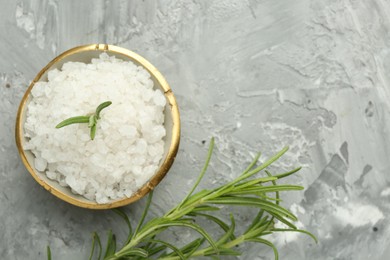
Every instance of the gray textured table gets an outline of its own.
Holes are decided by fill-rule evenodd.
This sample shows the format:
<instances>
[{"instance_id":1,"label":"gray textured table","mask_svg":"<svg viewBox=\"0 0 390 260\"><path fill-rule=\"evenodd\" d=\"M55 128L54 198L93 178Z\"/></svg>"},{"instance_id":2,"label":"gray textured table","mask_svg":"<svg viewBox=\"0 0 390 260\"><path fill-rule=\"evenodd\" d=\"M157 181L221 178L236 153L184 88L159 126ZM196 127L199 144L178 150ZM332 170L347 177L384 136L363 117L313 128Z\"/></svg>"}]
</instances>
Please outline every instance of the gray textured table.
<instances>
[{"instance_id":1,"label":"gray textured table","mask_svg":"<svg viewBox=\"0 0 390 260\"><path fill-rule=\"evenodd\" d=\"M320 242L317 246L305 235L274 236L273 240L280 249L281 259L385 259L390 253L390 231L388 215L390 210L389 146L390 54L390 2L382 0L357 1L349 0L283 0L145 1L69 1L47 0L19 1L1 0L0 23L0 259L44 259L47 244L51 245L54 259L85 259L89 252L92 231L103 233L111 227L122 238L126 233L115 214L109 211L90 211L64 203L41 188L26 171L19 158L14 141L14 124L16 111L23 93L36 73L56 55L74 46L90 43L111 43L138 52L154 64L166 77L177 97L182 117L182 143L174 167L156 190L152 215L161 214L181 198L192 184L202 164L210 137L215 136L217 149L203 187L217 184L238 174L257 150L264 152L264 158L287 144L291 149L279 164L284 168L302 165L304 170L289 179L306 187L305 192L295 192L284 199L284 204L299 216L302 226L318 236ZM257 245L248 245L241 259L273 259L272 251ZM125 208L133 218L139 217L145 201L141 201ZM246 219L246 212L240 212L242 221Z\"/></svg>"}]
</instances>

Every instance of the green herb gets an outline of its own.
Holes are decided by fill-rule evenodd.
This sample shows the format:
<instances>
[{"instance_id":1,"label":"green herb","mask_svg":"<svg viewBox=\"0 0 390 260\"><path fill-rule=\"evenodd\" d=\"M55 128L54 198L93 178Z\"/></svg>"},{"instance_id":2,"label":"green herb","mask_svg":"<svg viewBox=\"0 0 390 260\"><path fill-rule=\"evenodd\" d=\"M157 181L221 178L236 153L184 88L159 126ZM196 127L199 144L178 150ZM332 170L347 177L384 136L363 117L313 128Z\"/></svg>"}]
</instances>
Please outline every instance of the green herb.
<instances>
[{"instance_id":1,"label":"green herb","mask_svg":"<svg viewBox=\"0 0 390 260\"><path fill-rule=\"evenodd\" d=\"M79 116L73 117L66 119L58 124L55 128L61 128L68 125L80 123L88 123L88 127L90 128L90 134L91 140L94 140L96 132L96 130L97 120L100 119L100 114L103 109L111 105L113 103L110 101L106 101L99 105L96 109L95 113L91 115L87 116Z\"/></svg>"},{"instance_id":2,"label":"green herb","mask_svg":"<svg viewBox=\"0 0 390 260\"><path fill-rule=\"evenodd\" d=\"M47 246L47 254L48 260L49 260L53 259L51 257L51 250L49 246Z\"/></svg>"},{"instance_id":3,"label":"green herb","mask_svg":"<svg viewBox=\"0 0 390 260\"><path fill-rule=\"evenodd\" d=\"M98 234L94 233L90 260L96 254L95 246L97 242L99 246L98 255L94 258L100 260L102 255L104 260L127 259L152 259L173 260L204 256L216 259L228 255L234 256L242 254L235 248L241 244L247 242L263 244L272 248L276 259L278 259L278 252L276 247L265 237L276 232L299 232L309 235L317 242L316 238L310 233L304 230L297 229L293 222L298 220L296 216L280 205L280 192L285 191L303 190L301 186L285 184L276 184L278 180L299 171L300 168L273 176L266 168L280 158L288 149L284 148L278 153L259 166L256 165L261 154L258 154L249 166L235 179L217 188L195 192L208 167L214 146L214 139L212 139L210 145L206 162L194 186L185 198L176 206L162 216L153 218L144 224L152 200L153 192L149 194L143 214L134 231L127 215L120 209L113 209L125 222L128 227L128 236L123 246L117 249L115 237L110 231L105 252L103 253ZM234 215L230 214L230 223L226 223L216 214L220 209L219 205L228 206L254 207L259 209L258 213L253 219L244 232L236 235ZM158 236L171 227L178 227L192 229L198 233L199 237L180 247L162 239L164 235ZM216 224L224 232L221 236L216 238L205 230L208 228L195 223L197 218L205 218ZM286 224L289 228L275 228L274 225L276 220ZM254 176L262 170L267 175L263 177ZM275 198L269 197L269 193L275 193Z\"/></svg>"}]
</instances>

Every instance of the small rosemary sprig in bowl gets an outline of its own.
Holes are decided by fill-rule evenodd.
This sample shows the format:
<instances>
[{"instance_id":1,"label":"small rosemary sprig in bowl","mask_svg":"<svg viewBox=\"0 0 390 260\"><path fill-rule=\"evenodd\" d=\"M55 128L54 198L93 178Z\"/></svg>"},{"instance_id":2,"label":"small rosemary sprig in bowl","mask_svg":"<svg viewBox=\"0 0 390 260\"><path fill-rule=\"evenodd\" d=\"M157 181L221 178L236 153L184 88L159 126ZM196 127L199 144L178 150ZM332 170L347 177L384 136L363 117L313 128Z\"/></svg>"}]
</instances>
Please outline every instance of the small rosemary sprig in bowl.
<instances>
[{"instance_id":1,"label":"small rosemary sprig in bowl","mask_svg":"<svg viewBox=\"0 0 390 260\"><path fill-rule=\"evenodd\" d=\"M276 232L299 232L307 234L317 242L316 238L310 233L304 230L297 229L293 222L298 220L296 216L280 205L280 192L287 191L302 190L303 186L284 184L277 184L277 181L299 171L300 167L280 174L273 175L266 169L289 149L285 148L259 166L255 166L261 154L256 156L250 165L237 177L233 180L213 189L194 192L205 174L209 164L214 145L214 139L212 139L210 145L206 162L195 184L186 197L176 206L160 217L152 218L149 222L144 223L152 200L153 192L149 193L144 211L137 225L134 230L127 215L120 209L113 209L119 216L124 219L129 231L126 240L121 248L117 248L115 235L109 232L105 250L102 249L101 241L98 235L94 233L91 253L89 259L103 259L107 260L126 259L158 259L169 260L186 259L203 256L215 259L228 255L240 255L241 253L236 250L236 246L248 242L264 244L272 248L276 259L278 259L278 252L276 248L266 237ZM220 205L227 206L253 207L258 209L258 213L242 233L236 235L236 224L234 216L230 214L230 223L227 223L214 213L220 211ZM200 237L196 238L185 245L180 247L164 240L160 234L172 227L178 227L191 229L198 233ZM196 218L206 218L221 228L223 234L216 239L203 227L195 222ZM274 228L276 219L289 227L287 228ZM259 178L254 176L262 170L267 175ZM275 193L275 198L268 197L268 193Z\"/></svg>"},{"instance_id":2,"label":"small rosemary sprig in bowl","mask_svg":"<svg viewBox=\"0 0 390 260\"><path fill-rule=\"evenodd\" d=\"M94 140L96 133L96 128L97 122L100 118L100 114L103 109L111 105L112 103L111 101L107 101L102 103L96 108L96 109L94 114L85 116L77 116L66 119L56 125L56 128L61 128L72 124L83 123L88 123L88 127L90 128L90 134L91 140Z\"/></svg>"}]
</instances>

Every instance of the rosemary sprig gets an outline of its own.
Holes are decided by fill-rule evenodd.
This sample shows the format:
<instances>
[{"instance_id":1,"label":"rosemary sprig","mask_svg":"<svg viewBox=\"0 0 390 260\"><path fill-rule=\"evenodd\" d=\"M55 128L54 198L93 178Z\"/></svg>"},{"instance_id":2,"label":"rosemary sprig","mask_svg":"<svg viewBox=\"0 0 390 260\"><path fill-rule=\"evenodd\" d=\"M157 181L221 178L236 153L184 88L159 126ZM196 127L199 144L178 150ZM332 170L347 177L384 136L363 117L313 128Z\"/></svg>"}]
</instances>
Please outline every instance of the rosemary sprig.
<instances>
[{"instance_id":1,"label":"rosemary sprig","mask_svg":"<svg viewBox=\"0 0 390 260\"><path fill-rule=\"evenodd\" d=\"M96 241L99 245L99 254L94 258L100 260L102 255L104 260L129 259L156 259L169 260L188 259L194 257L206 256L215 259L227 255L235 256L242 254L235 250L236 246L248 242L258 243L271 247L274 252L275 259L278 259L278 252L276 248L265 236L277 232L299 232L309 235L317 242L316 238L307 231L297 229L292 222L297 220L296 216L280 205L280 192L286 191L303 190L302 186L284 184L279 186L276 181L297 172L300 168L273 176L266 168L281 157L287 151L287 147L259 166L256 165L260 155L256 156L252 163L236 179L221 186L210 190L202 190L194 193L206 171L211 157L215 141L212 138L206 162L194 186L186 197L176 206L162 216L153 218L148 222L144 223L152 200L153 192L150 192L141 218L134 232L129 217L120 209L113 210L124 219L129 229L128 237L123 246L117 250L115 238L110 231L105 252L103 255L98 235L94 233L90 260L94 256ZM228 206L254 207L259 209L258 213L253 219L245 231L238 235L236 233L236 224L234 216L230 214L230 224L227 223L214 213L220 210L219 205ZM172 227L190 228L201 236L180 247L164 240L162 235L159 239L160 234ZM217 239L207 232L205 227L196 224L196 218L204 218L211 221L221 228L223 234ZM289 227L284 229L274 228L275 220L278 220ZM263 177L253 177L263 169L267 176ZM275 198L267 197L267 193L275 193Z\"/></svg>"},{"instance_id":2,"label":"rosemary sprig","mask_svg":"<svg viewBox=\"0 0 390 260\"><path fill-rule=\"evenodd\" d=\"M69 118L64 120L57 125L56 124L56 128L61 128L72 124L81 123L88 123L88 127L90 128L90 134L91 140L94 140L96 134L96 130L97 120L100 119L100 114L103 109L111 105L112 103L111 101L108 101L101 103L96 109L95 113L91 115L87 116L78 116Z\"/></svg>"}]
</instances>

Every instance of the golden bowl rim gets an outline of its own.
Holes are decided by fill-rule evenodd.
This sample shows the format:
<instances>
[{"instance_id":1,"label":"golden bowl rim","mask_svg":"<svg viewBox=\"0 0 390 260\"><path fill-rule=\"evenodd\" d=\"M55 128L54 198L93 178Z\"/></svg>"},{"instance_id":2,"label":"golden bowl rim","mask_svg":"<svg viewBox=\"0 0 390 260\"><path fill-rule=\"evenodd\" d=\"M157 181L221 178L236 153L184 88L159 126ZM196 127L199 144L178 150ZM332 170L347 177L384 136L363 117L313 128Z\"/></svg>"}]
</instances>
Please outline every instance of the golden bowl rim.
<instances>
[{"instance_id":1,"label":"golden bowl rim","mask_svg":"<svg viewBox=\"0 0 390 260\"><path fill-rule=\"evenodd\" d=\"M75 47L68 50L62 53L49 62L36 76L31 83L25 93L19 105L16 119L15 136L18 152L25 167L36 181L49 192L58 198L64 201L79 207L90 209L112 209L130 204L140 199L156 187L166 175L173 163L179 148L180 138L180 116L178 106L174 95L168 83L159 71L147 60L138 54L125 48L107 44L89 44ZM158 170L152 178L146 183L135 193L130 197L117 200L108 203L102 204L92 201L86 202L70 196L66 194L47 183L37 175L41 174L35 171L28 161L24 150L22 146L22 141L24 137L22 136L23 130L22 114L27 103L27 100L35 83L39 81L43 74L50 69L52 65L71 55L88 51L98 51L116 53L123 55L143 66L160 85L169 103L173 123L171 143L167 154L163 162Z\"/></svg>"}]
</instances>

